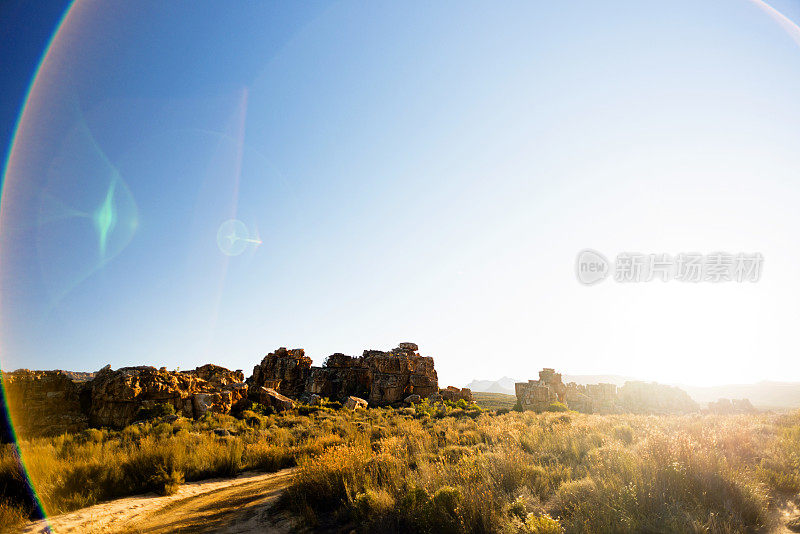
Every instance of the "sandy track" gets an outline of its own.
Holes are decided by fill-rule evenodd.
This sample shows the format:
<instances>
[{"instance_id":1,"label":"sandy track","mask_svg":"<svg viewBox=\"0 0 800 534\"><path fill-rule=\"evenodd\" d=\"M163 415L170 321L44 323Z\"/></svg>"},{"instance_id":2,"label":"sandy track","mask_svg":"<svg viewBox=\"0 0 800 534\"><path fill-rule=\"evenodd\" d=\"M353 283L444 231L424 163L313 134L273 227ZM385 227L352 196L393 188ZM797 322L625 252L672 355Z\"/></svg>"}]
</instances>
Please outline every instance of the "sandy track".
<instances>
[{"instance_id":1,"label":"sandy track","mask_svg":"<svg viewBox=\"0 0 800 534\"><path fill-rule=\"evenodd\" d=\"M290 482L294 469L286 469L278 472L265 474L245 473L231 479L215 479L185 484L173 495L160 497L152 493L110 501L40 521L29 523L22 532L29 534L47 533L48 524L56 534L112 532L117 533L139 533L215 532L224 533L268 532L288 532L295 522L287 515L276 515L270 512L277 498Z\"/></svg>"}]
</instances>

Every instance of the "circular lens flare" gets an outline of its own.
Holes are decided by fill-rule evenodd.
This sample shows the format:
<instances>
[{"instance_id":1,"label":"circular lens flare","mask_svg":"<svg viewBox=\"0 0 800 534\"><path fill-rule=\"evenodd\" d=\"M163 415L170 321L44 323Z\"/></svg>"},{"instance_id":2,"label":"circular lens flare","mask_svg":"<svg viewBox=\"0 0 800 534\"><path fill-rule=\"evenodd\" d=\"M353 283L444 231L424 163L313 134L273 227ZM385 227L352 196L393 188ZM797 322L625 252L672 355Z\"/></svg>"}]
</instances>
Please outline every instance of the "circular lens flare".
<instances>
[{"instance_id":1,"label":"circular lens flare","mask_svg":"<svg viewBox=\"0 0 800 534\"><path fill-rule=\"evenodd\" d=\"M229 219L221 224L217 233L217 244L221 252L227 256L237 256L243 253L248 247L261 245L262 241L258 238L257 233L251 235L246 226L243 222L237 219Z\"/></svg>"}]
</instances>

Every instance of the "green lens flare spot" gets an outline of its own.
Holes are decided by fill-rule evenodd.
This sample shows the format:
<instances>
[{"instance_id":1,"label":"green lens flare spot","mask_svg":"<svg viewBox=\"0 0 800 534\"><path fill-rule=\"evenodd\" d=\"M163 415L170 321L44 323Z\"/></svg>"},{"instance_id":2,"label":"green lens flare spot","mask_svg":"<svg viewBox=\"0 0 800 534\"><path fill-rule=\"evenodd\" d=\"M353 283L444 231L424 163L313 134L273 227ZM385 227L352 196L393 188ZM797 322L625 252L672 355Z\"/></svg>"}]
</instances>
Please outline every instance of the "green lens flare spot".
<instances>
[{"instance_id":1,"label":"green lens flare spot","mask_svg":"<svg viewBox=\"0 0 800 534\"><path fill-rule=\"evenodd\" d=\"M99 239L99 246L101 258L105 258L108 240L110 233L112 232L117 220L116 206L114 201L115 183L112 181L107 192L105 199L98 209L94 213L93 218L96 230L97 230Z\"/></svg>"}]
</instances>

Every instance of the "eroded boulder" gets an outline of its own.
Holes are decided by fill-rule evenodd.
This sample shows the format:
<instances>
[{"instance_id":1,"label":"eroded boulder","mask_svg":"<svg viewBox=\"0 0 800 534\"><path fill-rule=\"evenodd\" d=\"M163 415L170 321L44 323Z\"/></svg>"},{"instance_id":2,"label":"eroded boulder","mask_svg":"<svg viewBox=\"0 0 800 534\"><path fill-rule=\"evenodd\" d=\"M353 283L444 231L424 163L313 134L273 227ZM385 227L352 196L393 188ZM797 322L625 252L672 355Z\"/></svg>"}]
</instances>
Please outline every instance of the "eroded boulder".
<instances>
[{"instance_id":1,"label":"eroded boulder","mask_svg":"<svg viewBox=\"0 0 800 534\"><path fill-rule=\"evenodd\" d=\"M447 388L439 390L439 394L443 400L456 402L460 400L464 400L469 403L473 402L473 398L471 390L468 388L459 388L452 386L448 386Z\"/></svg>"},{"instance_id":2,"label":"eroded boulder","mask_svg":"<svg viewBox=\"0 0 800 534\"><path fill-rule=\"evenodd\" d=\"M364 408L365 410L368 406L368 402L364 399L353 396L349 396L344 403L344 407L351 410L355 410L359 408Z\"/></svg>"},{"instance_id":3,"label":"eroded boulder","mask_svg":"<svg viewBox=\"0 0 800 534\"><path fill-rule=\"evenodd\" d=\"M277 411L282 411L295 408L294 401L271 388L266 388L262 386L251 389L250 399L264 406L271 407Z\"/></svg>"}]
</instances>

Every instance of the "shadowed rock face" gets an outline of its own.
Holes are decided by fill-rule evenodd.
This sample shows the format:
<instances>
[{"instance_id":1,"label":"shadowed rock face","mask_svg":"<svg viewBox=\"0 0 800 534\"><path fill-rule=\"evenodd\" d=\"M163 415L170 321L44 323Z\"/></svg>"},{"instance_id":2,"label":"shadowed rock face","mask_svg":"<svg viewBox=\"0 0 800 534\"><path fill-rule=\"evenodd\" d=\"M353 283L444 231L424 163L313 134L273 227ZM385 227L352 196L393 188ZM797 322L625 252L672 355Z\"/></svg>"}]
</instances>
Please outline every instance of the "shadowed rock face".
<instances>
[{"instance_id":1,"label":"shadowed rock face","mask_svg":"<svg viewBox=\"0 0 800 534\"><path fill-rule=\"evenodd\" d=\"M282 347L262 358L262 362L254 367L252 376L246 381L249 387L265 387L274 389L282 395L293 396L299 396L305 392L307 379L310 375L312 362L311 358L305 356L303 349L287 349Z\"/></svg>"},{"instance_id":2,"label":"shadowed rock face","mask_svg":"<svg viewBox=\"0 0 800 534\"><path fill-rule=\"evenodd\" d=\"M10 403L9 408L14 417L18 433L24 436L47 434L58 434L66 432L76 432L87 428L89 421L86 413L82 408L82 399L84 405L88 404L89 385L85 382L81 383L73 381L68 374L61 371L31 371L24 369L2 374L2 380ZM11 438L10 434L5 438Z\"/></svg>"},{"instance_id":3,"label":"shadowed rock face","mask_svg":"<svg viewBox=\"0 0 800 534\"><path fill-rule=\"evenodd\" d=\"M409 395L416 394L426 398L438 392L438 380L434 365L433 358L421 356L415 352L418 348L414 343L402 343L392 351L365 350L362 356L357 358L338 353L329 356L322 368L312 368L306 387L307 393L338 399L353 396L366 398L371 405L386 405L400 403Z\"/></svg>"},{"instance_id":4,"label":"shadowed rock face","mask_svg":"<svg viewBox=\"0 0 800 534\"><path fill-rule=\"evenodd\" d=\"M356 358L339 353L335 353L327 358L322 367L313 367L306 383L306 391L310 394L314 394L333 399L341 399L348 396L368 397L371 383L369 371L363 358Z\"/></svg>"}]
</instances>

